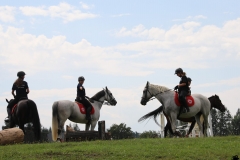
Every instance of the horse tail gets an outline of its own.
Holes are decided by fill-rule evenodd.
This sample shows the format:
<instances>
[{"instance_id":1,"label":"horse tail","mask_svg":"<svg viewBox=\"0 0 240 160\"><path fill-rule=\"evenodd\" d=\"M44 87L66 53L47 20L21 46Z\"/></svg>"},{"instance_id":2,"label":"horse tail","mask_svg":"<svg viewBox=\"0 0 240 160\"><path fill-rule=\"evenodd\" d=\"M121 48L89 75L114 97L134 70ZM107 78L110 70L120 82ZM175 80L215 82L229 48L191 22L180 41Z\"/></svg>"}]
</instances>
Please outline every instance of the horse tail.
<instances>
[{"instance_id":1,"label":"horse tail","mask_svg":"<svg viewBox=\"0 0 240 160\"><path fill-rule=\"evenodd\" d=\"M161 106L155 110L151 112L150 112L139 119L138 122L144 121L145 120L149 118L152 118L153 117L156 124L159 125L159 124L156 119L159 114L163 111L163 106Z\"/></svg>"},{"instance_id":2,"label":"horse tail","mask_svg":"<svg viewBox=\"0 0 240 160\"><path fill-rule=\"evenodd\" d=\"M28 100L27 103L30 109L31 114L30 114L32 117L32 121L34 129L34 132L36 140L40 141L41 137L41 125L39 116L38 112L37 107L34 101L30 100Z\"/></svg>"},{"instance_id":3,"label":"horse tail","mask_svg":"<svg viewBox=\"0 0 240 160\"><path fill-rule=\"evenodd\" d=\"M52 137L53 141L56 141L57 140L58 132L58 102L54 102L53 106L52 107Z\"/></svg>"}]
</instances>

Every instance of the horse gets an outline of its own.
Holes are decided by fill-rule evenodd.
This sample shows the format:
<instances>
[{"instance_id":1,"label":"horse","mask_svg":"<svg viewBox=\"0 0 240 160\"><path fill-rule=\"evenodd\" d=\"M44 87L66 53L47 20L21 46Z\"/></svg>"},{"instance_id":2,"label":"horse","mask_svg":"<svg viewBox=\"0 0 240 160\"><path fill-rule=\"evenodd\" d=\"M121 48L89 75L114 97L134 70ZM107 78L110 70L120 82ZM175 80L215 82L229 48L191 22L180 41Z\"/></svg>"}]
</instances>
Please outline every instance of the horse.
<instances>
[{"instance_id":1,"label":"horse","mask_svg":"<svg viewBox=\"0 0 240 160\"><path fill-rule=\"evenodd\" d=\"M75 102L74 102L67 100L62 100L54 102L52 108L52 137L53 141L57 140L62 141L61 137L61 133L63 129L65 121L68 119L73 122L85 124L85 131L88 131L91 125L91 131L93 131L100 117L100 110L105 100L109 103L108 104L116 106L117 102L109 89L107 87L101 91L97 93L92 97L89 100L92 105L93 109L94 107L94 112L91 116L91 121L89 121L85 120L86 115L80 112L79 105Z\"/></svg>"},{"instance_id":2,"label":"horse","mask_svg":"<svg viewBox=\"0 0 240 160\"><path fill-rule=\"evenodd\" d=\"M6 128L12 128L16 126L17 125L24 133L25 134L24 124L28 123L32 123L33 125L35 140L39 141L41 138L41 125L37 108L37 106L33 100L28 99L25 99L21 100L13 107L12 112L12 117L10 122L6 122L5 120L6 127L7 126ZM6 102L9 103L12 101L14 100L12 98L9 102L6 98Z\"/></svg>"},{"instance_id":3,"label":"horse","mask_svg":"<svg viewBox=\"0 0 240 160\"><path fill-rule=\"evenodd\" d=\"M202 130L203 132L202 126L200 120L200 116L203 115L204 122L206 122L206 125L204 125L204 130L207 130L208 126L208 116L210 112L211 105L207 97L204 96L200 94L192 94L193 99L195 103L192 107L189 107L190 111L190 112L179 114L180 108L182 107L177 106L174 99L175 95L175 91L172 90L164 86L155 85L148 82L144 88L142 97L140 102L142 105L146 105L149 100L153 97L157 98L164 107L163 106L163 111L164 111L167 117L169 117L169 122L170 122L173 133L176 134L176 121L178 117L181 118L188 118L195 117L195 119L199 127L200 133L200 137L207 136L207 132L203 133Z\"/></svg>"},{"instance_id":4,"label":"horse","mask_svg":"<svg viewBox=\"0 0 240 160\"><path fill-rule=\"evenodd\" d=\"M225 107L222 103L218 95L214 95L208 98L210 102L211 106L211 110L213 108L215 108L221 111L221 112L225 112L226 108ZM163 106L160 106L160 107L153 111L141 117L138 121L139 122L140 122L152 117L154 118L155 123L159 125L156 119L157 117L163 110ZM187 135L186 133L186 137L188 137L194 127L196 122L195 117L185 118L180 118L179 116L178 120L180 120L184 122L191 122L191 125L189 129ZM164 137L168 136L167 135L168 129L172 135L173 133L173 131L171 129L171 125L169 119L164 112L163 113L167 119L167 123L164 129ZM178 131L177 134L179 137L183 137L182 136Z\"/></svg>"}]
</instances>

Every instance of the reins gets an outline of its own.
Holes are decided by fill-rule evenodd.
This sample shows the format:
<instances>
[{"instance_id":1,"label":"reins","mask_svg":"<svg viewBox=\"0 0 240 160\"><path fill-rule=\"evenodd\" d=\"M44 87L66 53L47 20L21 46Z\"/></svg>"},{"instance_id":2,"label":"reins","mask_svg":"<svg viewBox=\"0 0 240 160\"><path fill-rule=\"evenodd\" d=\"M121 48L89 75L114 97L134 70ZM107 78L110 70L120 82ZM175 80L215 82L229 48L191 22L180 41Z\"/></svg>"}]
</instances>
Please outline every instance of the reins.
<instances>
[{"instance_id":1,"label":"reins","mask_svg":"<svg viewBox=\"0 0 240 160\"><path fill-rule=\"evenodd\" d=\"M148 98L150 99L145 98L147 97L147 95L145 92L145 97L142 97L142 99L145 99L148 103L148 101L153 100L156 98L154 97L158 95L169 91L173 89L169 89L165 91L161 92L158 93L154 95L150 93L149 89L148 88L148 83L146 87L146 92L148 92L151 96L152 97L154 98Z\"/></svg>"}]
</instances>

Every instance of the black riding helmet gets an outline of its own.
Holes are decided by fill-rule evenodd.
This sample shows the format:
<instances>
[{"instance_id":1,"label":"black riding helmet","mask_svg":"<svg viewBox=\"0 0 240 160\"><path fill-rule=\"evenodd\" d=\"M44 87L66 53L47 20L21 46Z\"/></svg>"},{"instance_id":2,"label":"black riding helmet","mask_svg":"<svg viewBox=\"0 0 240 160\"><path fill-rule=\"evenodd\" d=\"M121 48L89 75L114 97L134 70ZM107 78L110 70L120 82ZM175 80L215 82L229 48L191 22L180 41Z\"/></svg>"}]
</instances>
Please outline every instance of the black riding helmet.
<instances>
[{"instance_id":1,"label":"black riding helmet","mask_svg":"<svg viewBox=\"0 0 240 160\"><path fill-rule=\"evenodd\" d=\"M86 79L82 76L81 75L78 79L78 81L84 81Z\"/></svg>"},{"instance_id":2,"label":"black riding helmet","mask_svg":"<svg viewBox=\"0 0 240 160\"><path fill-rule=\"evenodd\" d=\"M22 77L22 76L26 75L25 72L21 71L20 70L17 74L18 77Z\"/></svg>"},{"instance_id":3,"label":"black riding helmet","mask_svg":"<svg viewBox=\"0 0 240 160\"><path fill-rule=\"evenodd\" d=\"M183 73L183 72L182 68L178 68L175 70L175 74L179 73Z\"/></svg>"}]
</instances>

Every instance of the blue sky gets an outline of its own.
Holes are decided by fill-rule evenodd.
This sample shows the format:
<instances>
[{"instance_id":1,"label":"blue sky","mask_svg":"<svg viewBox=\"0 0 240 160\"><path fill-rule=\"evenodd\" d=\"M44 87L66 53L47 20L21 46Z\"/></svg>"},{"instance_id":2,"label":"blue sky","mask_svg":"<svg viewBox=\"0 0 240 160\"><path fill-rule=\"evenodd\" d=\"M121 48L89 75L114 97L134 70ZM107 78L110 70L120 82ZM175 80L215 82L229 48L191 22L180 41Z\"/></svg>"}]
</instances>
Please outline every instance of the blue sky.
<instances>
[{"instance_id":1,"label":"blue sky","mask_svg":"<svg viewBox=\"0 0 240 160\"><path fill-rule=\"evenodd\" d=\"M59 1L20 1L0 2L0 72L1 76L0 99L0 125L3 125L3 120L7 115L5 98L11 99L11 87L18 71L23 70L27 73L25 80L29 83L30 91L29 97L37 103L42 125L47 128L51 126L51 107L54 101L65 99L74 100L76 93L77 78L82 75L86 78L85 85L88 96L92 96L106 86L110 89L118 102L117 106L104 106L101 111L100 120L106 120L107 128L114 123L125 123L135 131L141 132L147 130L159 130L158 126L152 121L141 124L136 122L141 116L155 109L161 105L157 100L152 101L146 106L140 106L140 98L144 87L147 81L154 84L162 85L172 88L179 82L179 78L173 74L176 68L182 67L189 77L193 78L192 87L192 93L200 93L208 97L214 94L218 94L231 113L235 114L240 103L238 94L240 90L240 64L240 20L239 1L173 1L169 2L163 1L93 1Z\"/></svg>"}]
</instances>

